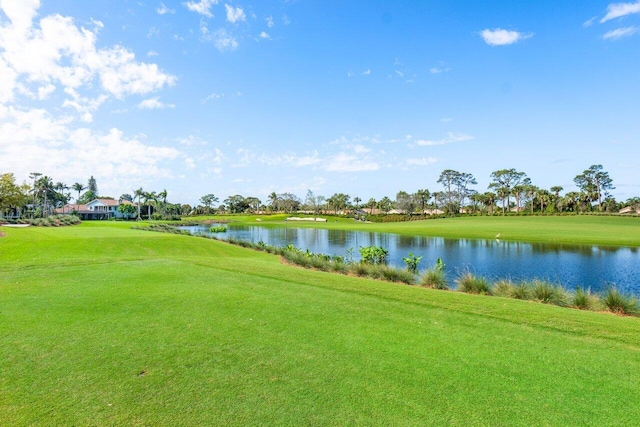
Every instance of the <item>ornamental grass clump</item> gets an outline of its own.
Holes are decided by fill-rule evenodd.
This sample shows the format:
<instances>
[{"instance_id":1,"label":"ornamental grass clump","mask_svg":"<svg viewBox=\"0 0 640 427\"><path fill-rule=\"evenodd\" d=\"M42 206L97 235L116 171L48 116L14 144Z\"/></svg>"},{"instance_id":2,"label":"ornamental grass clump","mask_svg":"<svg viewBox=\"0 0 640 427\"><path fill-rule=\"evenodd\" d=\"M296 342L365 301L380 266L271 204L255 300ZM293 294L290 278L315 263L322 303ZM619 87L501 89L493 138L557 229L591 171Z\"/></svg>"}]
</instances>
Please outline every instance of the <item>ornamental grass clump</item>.
<instances>
[{"instance_id":1,"label":"ornamental grass clump","mask_svg":"<svg viewBox=\"0 0 640 427\"><path fill-rule=\"evenodd\" d=\"M513 287L511 290L511 294L508 296L515 299L526 300L531 300L532 296L530 287L528 283L524 281L513 285Z\"/></svg>"},{"instance_id":2,"label":"ornamental grass clump","mask_svg":"<svg viewBox=\"0 0 640 427\"><path fill-rule=\"evenodd\" d=\"M349 271L358 276L363 277L370 276L371 266L370 264L366 264L361 262L359 263L353 263L349 265Z\"/></svg>"},{"instance_id":3,"label":"ornamental grass clump","mask_svg":"<svg viewBox=\"0 0 640 427\"><path fill-rule=\"evenodd\" d=\"M535 279L530 285L532 299L547 304L562 306L568 305L569 297L566 291L561 286L542 280Z\"/></svg>"},{"instance_id":4,"label":"ornamental grass clump","mask_svg":"<svg viewBox=\"0 0 640 427\"><path fill-rule=\"evenodd\" d=\"M502 297L513 298L514 289L515 285L511 280L507 279L501 279L494 283L492 289L493 295Z\"/></svg>"},{"instance_id":5,"label":"ornamental grass clump","mask_svg":"<svg viewBox=\"0 0 640 427\"><path fill-rule=\"evenodd\" d=\"M331 271L331 261L328 256L318 255L314 255L309 258L309 263L312 268L324 271Z\"/></svg>"},{"instance_id":6,"label":"ornamental grass clump","mask_svg":"<svg viewBox=\"0 0 640 427\"><path fill-rule=\"evenodd\" d=\"M456 281L457 285L457 289L462 292L473 294L491 295L491 288L489 282L484 278L480 276L477 276L468 271L460 276Z\"/></svg>"},{"instance_id":7,"label":"ornamental grass clump","mask_svg":"<svg viewBox=\"0 0 640 427\"><path fill-rule=\"evenodd\" d=\"M342 274L347 274L349 270L349 267L347 263L343 261L339 260L333 260L330 264L331 271Z\"/></svg>"},{"instance_id":8,"label":"ornamental grass clump","mask_svg":"<svg viewBox=\"0 0 640 427\"><path fill-rule=\"evenodd\" d=\"M597 310L601 303L598 295L590 293L590 290L585 290L581 288L577 288L573 296L571 305L576 308L583 310Z\"/></svg>"},{"instance_id":9,"label":"ornamental grass clump","mask_svg":"<svg viewBox=\"0 0 640 427\"><path fill-rule=\"evenodd\" d=\"M379 271L380 269L381 278L388 281L409 284L413 284L415 281L415 276L413 272L403 269L386 266L380 266Z\"/></svg>"},{"instance_id":10,"label":"ornamental grass clump","mask_svg":"<svg viewBox=\"0 0 640 427\"><path fill-rule=\"evenodd\" d=\"M638 315L638 303L636 299L629 295L622 293L615 288L615 286L610 286L603 295L601 299L602 304L605 309L606 310L616 314L625 315Z\"/></svg>"},{"instance_id":11,"label":"ornamental grass clump","mask_svg":"<svg viewBox=\"0 0 640 427\"><path fill-rule=\"evenodd\" d=\"M420 286L435 289L446 290L450 290L449 285L444 271L436 267L433 267L426 270L420 277L418 282Z\"/></svg>"}]
</instances>

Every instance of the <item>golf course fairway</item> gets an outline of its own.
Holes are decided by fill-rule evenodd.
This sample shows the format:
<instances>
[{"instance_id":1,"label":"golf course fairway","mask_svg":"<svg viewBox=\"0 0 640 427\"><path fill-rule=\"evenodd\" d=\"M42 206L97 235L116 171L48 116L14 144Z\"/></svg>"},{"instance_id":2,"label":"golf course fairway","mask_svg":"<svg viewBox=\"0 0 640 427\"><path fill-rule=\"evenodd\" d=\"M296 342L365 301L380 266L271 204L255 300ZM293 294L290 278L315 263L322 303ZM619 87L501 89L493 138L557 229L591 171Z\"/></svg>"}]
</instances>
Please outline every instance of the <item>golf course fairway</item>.
<instances>
[{"instance_id":1,"label":"golf course fairway","mask_svg":"<svg viewBox=\"0 0 640 427\"><path fill-rule=\"evenodd\" d=\"M371 425L393 426L414 425L638 425L640 413L640 318L568 309L530 302L427 289L285 266L279 257L201 238L133 230L131 224L104 221L59 228L1 228L0 247L0 425Z\"/></svg>"}]
</instances>

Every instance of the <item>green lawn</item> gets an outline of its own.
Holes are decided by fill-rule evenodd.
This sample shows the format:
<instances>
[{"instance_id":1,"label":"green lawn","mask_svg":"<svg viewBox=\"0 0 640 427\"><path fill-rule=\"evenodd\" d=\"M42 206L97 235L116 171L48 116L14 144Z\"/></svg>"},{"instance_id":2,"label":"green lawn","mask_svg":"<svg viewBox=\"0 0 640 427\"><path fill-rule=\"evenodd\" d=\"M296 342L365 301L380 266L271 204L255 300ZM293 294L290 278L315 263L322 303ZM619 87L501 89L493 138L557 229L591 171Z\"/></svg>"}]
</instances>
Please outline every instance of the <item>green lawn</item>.
<instances>
[{"instance_id":1,"label":"green lawn","mask_svg":"<svg viewBox=\"0 0 640 427\"><path fill-rule=\"evenodd\" d=\"M96 222L62 228L1 229L6 235L0 241L0 425L394 425L637 425L640 414L640 319L567 309L515 300L430 290L284 266L275 256L194 237L131 230L129 224Z\"/></svg>"},{"instance_id":2,"label":"green lawn","mask_svg":"<svg viewBox=\"0 0 640 427\"><path fill-rule=\"evenodd\" d=\"M501 240L517 241L624 246L640 246L640 218L633 217L582 215L576 216L480 216L451 218L392 223L365 223L345 218L326 217L329 221L320 223L298 222L283 222L287 215L251 216L229 216L215 217L246 224L268 226L311 227L365 231L387 232L408 235L434 236L450 238L464 238L493 239L499 232Z\"/></svg>"}]
</instances>

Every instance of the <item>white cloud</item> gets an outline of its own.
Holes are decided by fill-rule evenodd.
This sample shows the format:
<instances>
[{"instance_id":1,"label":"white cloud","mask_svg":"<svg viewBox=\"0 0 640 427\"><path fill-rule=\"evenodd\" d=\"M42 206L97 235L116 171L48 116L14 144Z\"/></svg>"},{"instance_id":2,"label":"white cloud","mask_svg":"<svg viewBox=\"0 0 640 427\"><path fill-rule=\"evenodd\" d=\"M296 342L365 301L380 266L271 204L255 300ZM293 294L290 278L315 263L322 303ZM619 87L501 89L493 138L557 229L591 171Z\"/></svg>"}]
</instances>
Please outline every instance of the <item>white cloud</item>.
<instances>
[{"instance_id":1,"label":"white cloud","mask_svg":"<svg viewBox=\"0 0 640 427\"><path fill-rule=\"evenodd\" d=\"M220 99L220 98L224 97L224 94L212 93L200 102L204 104L210 100Z\"/></svg>"},{"instance_id":2,"label":"white cloud","mask_svg":"<svg viewBox=\"0 0 640 427\"><path fill-rule=\"evenodd\" d=\"M147 57L154 57L159 55L159 53L155 51L150 51L148 52L147 53Z\"/></svg>"},{"instance_id":3,"label":"white cloud","mask_svg":"<svg viewBox=\"0 0 640 427\"><path fill-rule=\"evenodd\" d=\"M158 38L160 35L160 31L155 27L151 27L148 32L147 34L147 38Z\"/></svg>"},{"instance_id":4,"label":"white cloud","mask_svg":"<svg viewBox=\"0 0 640 427\"><path fill-rule=\"evenodd\" d=\"M326 163L323 169L330 172L355 172L374 171L381 168L377 162L366 159L361 159L358 155L341 152L328 158Z\"/></svg>"},{"instance_id":5,"label":"white cloud","mask_svg":"<svg viewBox=\"0 0 640 427\"><path fill-rule=\"evenodd\" d=\"M227 4L225 4L226 13L227 21L231 23L243 22L246 21L246 16L242 8L237 7L235 8Z\"/></svg>"},{"instance_id":6,"label":"white cloud","mask_svg":"<svg viewBox=\"0 0 640 427\"><path fill-rule=\"evenodd\" d=\"M196 165L196 164L193 158L188 157L184 159L184 164L186 168L191 170L195 169Z\"/></svg>"},{"instance_id":7,"label":"white cloud","mask_svg":"<svg viewBox=\"0 0 640 427\"><path fill-rule=\"evenodd\" d=\"M484 41L488 44L492 46L510 45L522 40L524 40L532 37L533 36L532 32L527 34L516 31L513 31L497 28L492 30L486 29L481 31L480 34Z\"/></svg>"},{"instance_id":8,"label":"white cloud","mask_svg":"<svg viewBox=\"0 0 640 427\"><path fill-rule=\"evenodd\" d=\"M165 104L160 101L159 101L158 97L154 97L149 99L144 100L138 104L138 108L141 109L164 109L171 108L169 109L175 108L175 105L171 104Z\"/></svg>"},{"instance_id":9,"label":"white cloud","mask_svg":"<svg viewBox=\"0 0 640 427\"><path fill-rule=\"evenodd\" d=\"M371 74L371 70L369 69L365 70L363 73L362 71L362 75L369 75Z\"/></svg>"},{"instance_id":10,"label":"white cloud","mask_svg":"<svg viewBox=\"0 0 640 427\"><path fill-rule=\"evenodd\" d=\"M620 28L613 30L609 31L602 36L603 39L608 40L616 40L622 38L631 36L636 34L640 32L640 27L631 26L629 27Z\"/></svg>"},{"instance_id":11,"label":"white cloud","mask_svg":"<svg viewBox=\"0 0 640 427\"><path fill-rule=\"evenodd\" d=\"M222 27L214 32L206 35L205 40L213 41L215 47L221 52L226 52L235 50L239 45L237 39L231 34Z\"/></svg>"},{"instance_id":12,"label":"white cloud","mask_svg":"<svg viewBox=\"0 0 640 427\"><path fill-rule=\"evenodd\" d=\"M203 146L207 145L207 142L201 138L194 135L189 135L189 136L181 138L178 139L178 141L181 145L190 146Z\"/></svg>"},{"instance_id":13,"label":"white cloud","mask_svg":"<svg viewBox=\"0 0 640 427\"><path fill-rule=\"evenodd\" d=\"M435 163L439 160L433 157L427 157L425 158L411 158L406 161L406 165L411 166L427 166L431 164Z\"/></svg>"},{"instance_id":14,"label":"white cloud","mask_svg":"<svg viewBox=\"0 0 640 427\"><path fill-rule=\"evenodd\" d=\"M91 20L92 28L78 27L72 18L56 14L37 18L40 2L36 0L0 1L0 9L4 14L0 24L0 154L3 166L24 180L34 169L66 183L85 179L89 171L102 183L100 188L111 188L114 182L121 179L146 183L149 179L172 176L167 163L181 155L176 149L145 144L143 135L128 138L118 128L102 131L90 129L82 122L91 122L94 113L110 98L121 98L133 94L144 95L175 83L175 78L159 70L157 65L139 62L131 51L122 46L97 48L98 33L105 26L100 22ZM48 110L36 107L37 102L59 103Z\"/></svg>"},{"instance_id":15,"label":"white cloud","mask_svg":"<svg viewBox=\"0 0 640 427\"><path fill-rule=\"evenodd\" d=\"M421 146L430 146L443 145L452 143L469 141L475 139L473 136L466 135L461 133L449 132L446 137L440 140L417 140L416 143Z\"/></svg>"},{"instance_id":16,"label":"white cloud","mask_svg":"<svg viewBox=\"0 0 640 427\"><path fill-rule=\"evenodd\" d=\"M108 182L116 176L131 182L171 176L171 172L165 163L178 157L180 153L172 148L146 145L141 141L142 137L126 138L121 130L114 128L105 133L95 131L85 127L74 127L71 123L72 119L66 116L58 118L41 109L31 109L21 110L0 105L0 156L3 160L3 166L16 173L17 177L24 179L35 170L54 176L57 181L70 182L81 179L87 179L84 175L91 171L99 181Z\"/></svg>"},{"instance_id":17,"label":"white cloud","mask_svg":"<svg viewBox=\"0 0 640 427\"><path fill-rule=\"evenodd\" d=\"M271 38L269 34L263 31L262 31L259 36L260 39L265 39L267 40Z\"/></svg>"},{"instance_id":18,"label":"white cloud","mask_svg":"<svg viewBox=\"0 0 640 427\"><path fill-rule=\"evenodd\" d=\"M640 14L640 1L638 1L634 3L613 3L608 5L606 15L599 21L602 23L618 18L626 16L632 14Z\"/></svg>"},{"instance_id":19,"label":"white cloud","mask_svg":"<svg viewBox=\"0 0 640 427\"><path fill-rule=\"evenodd\" d=\"M39 27L31 20L36 14L40 3L34 0L24 2L4 2L0 5L11 22L0 21L0 68L1 79L0 88L0 102L13 101L17 92L27 93L33 91L35 87L47 86L51 84L62 87L67 94L76 94L82 89L93 92L93 96L84 95L72 96L68 103L77 103L85 99L91 102L100 95L104 94L120 98L129 94L144 94L175 83L175 77L164 73L158 69L158 65L138 62L132 52L121 46L98 49L96 45L98 32L102 25L94 20L95 29L78 28L72 18L58 15L46 16L39 21Z\"/></svg>"},{"instance_id":20,"label":"white cloud","mask_svg":"<svg viewBox=\"0 0 640 427\"><path fill-rule=\"evenodd\" d=\"M193 12L203 15L207 17L213 17L213 15L210 11L211 7L218 4L218 0L200 0L199 2L193 1L189 1L183 4L187 9Z\"/></svg>"},{"instance_id":21,"label":"white cloud","mask_svg":"<svg viewBox=\"0 0 640 427\"><path fill-rule=\"evenodd\" d=\"M65 88L65 93L71 95L73 99L66 99L61 106L66 107L70 107L76 110L80 115L80 119L85 122L90 122L94 119L92 113L98 109L108 98L106 95L101 95L96 98L90 99L92 98L80 96L74 89Z\"/></svg>"},{"instance_id":22,"label":"white cloud","mask_svg":"<svg viewBox=\"0 0 640 427\"><path fill-rule=\"evenodd\" d=\"M265 20L267 24L268 28L273 28L275 25L274 20L272 16L268 16Z\"/></svg>"},{"instance_id":23,"label":"white cloud","mask_svg":"<svg viewBox=\"0 0 640 427\"><path fill-rule=\"evenodd\" d=\"M588 27L592 26L595 21L597 18L597 16L596 16L594 17L593 17L583 23L583 27Z\"/></svg>"},{"instance_id":24,"label":"white cloud","mask_svg":"<svg viewBox=\"0 0 640 427\"><path fill-rule=\"evenodd\" d=\"M157 8L156 11L158 14L163 15L168 13L169 14L175 14L175 9L171 9L167 7L164 3L161 3L160 7Z\"/></svg>"},{"instance_id":25,"label":"white cloud","mask_svg":"<svg viewBox=\"0 0 640 427\"><path fill-rule=\"evenodd\" d=\"M357 154L362 154L370 152L370 149L366 147L363 145L358 144L353 147L353 151Z\"/></svg>"},{"instance_id":26,"label":"white cloud","mask_svg":"<svg viewBox=\"0 0 640 427\"><path fill-rule=\"evenodd\" d=\"M48 98L50 94L51 94L55 91L56 87L55 86L51 84L47 84L38 88L38 97L37 95L38 100L43 100Z\"/></svg>"},{"instance_id":27,"label":"white cloud","mask_svg":"<svg viewBox=\"0 0 640 427\"><path fill-rule=\"evenodd\" d=\"M304 167L313 166L319 164L322 160L319 158L317 150L312 155L300 157L295 160L294 165L297 167Z\"/></svg>"}]
</instances>

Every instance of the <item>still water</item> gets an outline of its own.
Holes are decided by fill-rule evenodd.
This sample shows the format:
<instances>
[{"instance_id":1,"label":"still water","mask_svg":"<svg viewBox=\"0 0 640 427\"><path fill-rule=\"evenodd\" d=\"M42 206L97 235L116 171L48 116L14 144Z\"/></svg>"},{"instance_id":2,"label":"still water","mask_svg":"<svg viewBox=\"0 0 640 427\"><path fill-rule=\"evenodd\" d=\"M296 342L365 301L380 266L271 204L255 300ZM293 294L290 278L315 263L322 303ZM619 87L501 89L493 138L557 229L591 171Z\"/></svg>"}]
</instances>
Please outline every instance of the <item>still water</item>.
<instances>
[{"instance_id":1,"label":"still water","mask_svg":"<svg viewBox=\"0 0 640 427\"><path fill-rule=\"evenodd\" d=\"M622 291L640 295L640 248L612 247L509 242L498 240L452 239L433 237L404 236L396 234L288 227L268 228L257 226L239 226L227 224L227 233L216 233L215 237L221 239L232 237L257 243L261 241L271 246L285 246L289 244L316 253L344 256L353 247L353 259L357 261L360 257L358 249L363 246L381 246L389 251L389 265L404 267L402 259L410 253L423 257L419 266L421 270L428 268L441 258L452 278L467 270L490 279L507 278L515 280L539 278L559 283L571 290L578 286L596 291L600 291L612 284ZM193 233L209 234L209 226L186 227Z\"/></svg>"}]
</instances>

